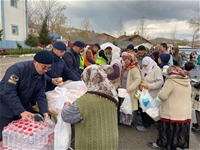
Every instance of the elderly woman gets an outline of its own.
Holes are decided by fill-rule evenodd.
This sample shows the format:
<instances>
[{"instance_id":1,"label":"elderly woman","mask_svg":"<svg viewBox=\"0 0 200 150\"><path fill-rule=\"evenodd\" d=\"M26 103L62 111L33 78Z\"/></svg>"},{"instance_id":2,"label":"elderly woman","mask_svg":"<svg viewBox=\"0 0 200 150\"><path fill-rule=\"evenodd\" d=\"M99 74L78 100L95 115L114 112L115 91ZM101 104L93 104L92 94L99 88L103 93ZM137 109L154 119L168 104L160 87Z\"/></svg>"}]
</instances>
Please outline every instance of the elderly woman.
<instances>
[{"instance_id":1,"label":"elderly woman","mask_svg":"<svg viewBox=\"0 0 200 150\"><path fill-rule=\"evenodd\" d=\"M120 54L116 52L112 54L112 58L111 62L110 67L109 67L106 69L107 77L114 86L116 90L119 87L120 83L120 79L121 75L122 65L120 61Z\"/></svg>"},{"instance_id":2,"label":"elderly woman","mask_svg":"<svg viewBox=\"0 0 200 150\"><path fill-rule=\"evenodd\" d=\"M120 120L119 118L120 123L127 125L131 125L132 122L134 118L134 113L137 109L138 111L138 101L134 96L136 92L139 88L139 85L141 81L141 77L139 65L137 63L137 59L134 54L129 54L125 60L125 65L122 71L122 78L121 87L126 89L127 91L130 95L132 106L132 111L133 111L132 115L128 114L123 114L125 113L120 112ZM120 101L123 101L121 98Z\"/></svg>"},{"instance_id":3,"label":"elderly woman","mask_svg":"<svg viewBox=\"0 0 200 150\"><path fill-rule=\"evenodd\" d=\"M160 112L161 122L159 127L158 134L157 142L155 143L148 143L149 146L155 149L161 148L169 150L176 150L178 147L182 149L189 148L190 125L191 117L191 89L189 77L185 75L183 70L180 67L176 66L170 66L168 69L168 75L164 85L162 89L159 93L158 96L159 98L162 102L160 108Z\"/></svg>"},{"instance_id":4,"label":"elderly woman","mask_svg":"<svg viewBox=\"0 0 200 150\"><path fill-rule=\"evenodd\" d=\"M157 66L156 62L149 57L145 57L142 61L143 69L142 67L141 73L142 79L142 83L146 84L145 88L147 88L149 92L149 93L154 100L157 97L158 93L160 90L163 84L163 78L161 69ZM144 112L141 112L141 116L142 120L141 124L139 121L138 123L143 125L136 126L137 130L142 131L148 131L150 127L153 122L153 119ZM140 86L141 91L144 87Z\"/></svg>"},{"instance_id":5,"label":"elderly woman","mask_svg":"<svg viewBox=\"0 0 200 150\"><path fill-rule=\"evenodd\" d=\"M113 85L109 81L106 76L103 70L99 66L95 65L91 65L86 68L82 74L82 79L85 83L88 89L88 91L86 94L79 98L72 104L66 103L62 110L61 114L63 121L71 124L75 124L75 149L78 150L102 150L112 150L110 149L117 150L118 148L118 135L117 116L117 112L118 98L117 93Z\"/></svg>"},{"instance_id":6,"label":"elderly woman","mask_svg":"<svg viewBox=\"0 0 200 150\"><path fill-rule=\"evenodd\" d=\"M123 68L125 65L125 60L129 54L128 52L124 51L123 53L122 51L121 58L121 62Z\"/></svg>"}]
</instances>

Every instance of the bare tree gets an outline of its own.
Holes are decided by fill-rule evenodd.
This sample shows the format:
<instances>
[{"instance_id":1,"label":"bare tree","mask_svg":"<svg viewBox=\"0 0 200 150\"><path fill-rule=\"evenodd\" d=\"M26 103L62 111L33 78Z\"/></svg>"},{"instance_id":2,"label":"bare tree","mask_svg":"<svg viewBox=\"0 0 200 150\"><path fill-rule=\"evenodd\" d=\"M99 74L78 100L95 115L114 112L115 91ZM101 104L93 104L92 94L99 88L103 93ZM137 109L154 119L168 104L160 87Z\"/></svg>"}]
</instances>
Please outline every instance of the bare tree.
<instances>
[{"instance_id":1,"label":"bare tree","mask_svg":"<svg viewBox=\"0 0 200 150\"><path fill-rule=\"evenodd\" d=\"M85 30L86 31L92 30L91 29L91 23L89 18L87 17L83 19L81 23L81 28Z\"/></svg>"},{"instance_id":2,"label":"bare tree","mask_svg":"<svg viewBox=\"0 0 200 150\"><path fill-rule=\"evenodd\" d=\"M124 35L126 33L125 30L126 32L126 27L124 21L122 17L120 17L117 23L116 27L117 31L117 35L120 36Z\"/></svg>"},{"instance_id":3,"label":"bare tree","mask_svg":"<svg viewBox=\"0 0 200 150\"><path fill-rule=\"evenodd\" d=\"M149 37L147 35L147 30L146 32L147 26L145 22L146 22L145 16L142 16L142 17L139 22L136 28L136 33L138 33L141 37L145 38Z\"/></svg>"},{"instance_id":4,"label":"bare tree","mask_svg":"<svg viewBox=\"0 0 200 150\"><path fill-rule=\"evenodd\" d=\"M62 22L63 24L67 22L67 18L64 14L64 12L66 9L67 8L66 5L60 5L60 3L56 0L45 0L47 1L41 0L29 0L28 9L29 22L31 23L35 23L41 25L43 20L47 17L47 24L52 34L54 32L54 28L59 22L60 24L60 20L62 17L63 22Z\"/></svg>"},{"instance_id":5,"label":"bare tree","mask_svg":"<svg viewBox=\"0 0 200 150\"><path fill-rule=\"evenodd\" d=\"M188 23L190 27L191 28L200 30L200 15L199 17L195 17L195 18L189 20Z\"/></svg>"},{"instance_id":6,"label":"bare tree","mask_svg":"<svg viewBox=\"0 0 200 150\"><path fill-rule=\"evenodd\" d=\"M187 23L189 24L190 30L191 28L193 33L192 42L192 47L194 47L195 40L197 40L200 36L198 33L199 33L200 29L200 17L196 17L192 19L190 19Z\"/></svg>"},{"instance_id":7,"label":"bare tree","mask_svg":"<svg viewBox=\"0 0 200 150\"><path fill-rule=\"evenodd\" d=\"M173 45L175 42L178 31L177 26L179 25L177 24L176 23L169 33L169 36L172 40Z\"/></svg>"}]
</instances>

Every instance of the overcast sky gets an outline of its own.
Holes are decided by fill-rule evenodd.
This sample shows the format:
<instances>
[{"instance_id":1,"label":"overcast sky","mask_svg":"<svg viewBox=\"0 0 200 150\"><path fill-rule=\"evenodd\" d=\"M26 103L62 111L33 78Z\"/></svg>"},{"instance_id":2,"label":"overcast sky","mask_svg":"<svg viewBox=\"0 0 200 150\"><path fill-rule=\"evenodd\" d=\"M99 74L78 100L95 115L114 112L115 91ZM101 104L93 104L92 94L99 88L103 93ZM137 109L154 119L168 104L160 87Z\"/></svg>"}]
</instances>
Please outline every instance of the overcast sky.
<instances>
[{"instance_id":1,"label":"overcast sky","mask_svg":"<svg viewBox=\"0 0 200 150\"><path fill-rule=\"evenodd\" d=\"M178 28L177 37L179 39L185 39L192 40L192 32L186 22L190 19L195 17L200 16L200 0L174 0L176 1L168 0L167 1L161 0L153 0L127 1L107 1L103 0L97 1L73 1L60 0L62 4L64 4L67 6L66 15L71 22L72 26L80 28L82 20L86 17L90 19L91 25L93 30L97 32L104 33L112 34L113 36L117 36L116 27L118 21L122 16L126 29L126 34L129 35L133 34L139 21L144 14L146 21L147 29L147 33L150 39L158 37L162 37L169 38L169 34L176 24ZM109 27L111 32L108 31Z\"/></svg>"}]
</instances>

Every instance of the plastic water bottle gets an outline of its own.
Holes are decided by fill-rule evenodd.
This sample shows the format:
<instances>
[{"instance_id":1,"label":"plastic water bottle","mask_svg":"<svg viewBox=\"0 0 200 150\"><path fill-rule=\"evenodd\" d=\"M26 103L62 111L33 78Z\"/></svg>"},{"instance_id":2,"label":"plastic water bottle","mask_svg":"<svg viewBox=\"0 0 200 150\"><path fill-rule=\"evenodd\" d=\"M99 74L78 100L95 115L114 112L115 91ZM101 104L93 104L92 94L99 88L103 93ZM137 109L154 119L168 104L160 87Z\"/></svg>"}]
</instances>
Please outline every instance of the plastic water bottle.
<instances>
[{"instance_id":1,"label":"plastic water bottle","mask_svg":"<svg viewBox=\"0 0 200 150\"><path fill-rule=\"evenodd\" d=\"M38 131L39 130L34 129L33 132L35 140L35 145L37 150L38 149L42 148L40 144L41 142L41 137Z\"/></svg>"},{"instance_id":2,"label":"plastic water bottle","mask_svg":"<svg viewBox=\"0 0 200 150\"><path fill-rule=\"evenodd\" d=\"M28 144L29 136L27 131L25 131L22 137L22 150L24 150L28 149L29 144L28 146Z\"/></svg>"},{"instance_id":3,"label":"plastic water bottle","mask_svg":"<svg viewBox=\"0 0 200 150\"><path fill-rule=\"evenodd\" d=\"M12 149L12 143L13 133L13 129L14 128L10 127L8 129L7 144L7 147L8 149Z\"/></svg>"},{"instance_id":4,"label":"plastic water bottle","mask_svg":"<svg viewBox=\"0 0 200 150\"><path fill-rule=\"evenodd\" d=\"M29 147L27 148L32 149L36 149L35 141L34 134L32 133L29 134L28 145Z\"/></svg>"},{"instance_id":5,"label":"plastic water bottle","mask_svg":"<svg viewBox=\"0 0 200 150\"><path fill-rule=\"evenodd\" d=\"M2 146L6 149L8 146L7 142L8 136L8 128L6 127L5 126L2 132L2 137L3 141Z\"/></svg>"},{"instance_id":6,"label":"plastic water bottle","mask_svg":"<svg viewBox=\"0 0 200 150\"><path fill-rule=\"evenodd\" d=\"M0 143L0 150L1 150L5 149L3 148L3 144L1 140Z\"/></svg>"},{"instance_id":7,"label":"plastic water bottle","mask_svg":"<svg viewBox=\"0 0 200 150\"><path fill-rule=\"evenodd\" d=\"M17 148L17 144L18 130L16 129L14 129L12 135L12 149L16 150Z\"/></svg>"},{"instance_id":8,"label":"plastic water bottle","mask_svg":"<svg viewBox=\"0 0 200 150\"><path fill-rule=\"evenodd\" d=\"M24 134L22 129L21 128L18 132L17 141L17 149L20 150L23 148L23 142Z\"/></svg>"}]
</instances>

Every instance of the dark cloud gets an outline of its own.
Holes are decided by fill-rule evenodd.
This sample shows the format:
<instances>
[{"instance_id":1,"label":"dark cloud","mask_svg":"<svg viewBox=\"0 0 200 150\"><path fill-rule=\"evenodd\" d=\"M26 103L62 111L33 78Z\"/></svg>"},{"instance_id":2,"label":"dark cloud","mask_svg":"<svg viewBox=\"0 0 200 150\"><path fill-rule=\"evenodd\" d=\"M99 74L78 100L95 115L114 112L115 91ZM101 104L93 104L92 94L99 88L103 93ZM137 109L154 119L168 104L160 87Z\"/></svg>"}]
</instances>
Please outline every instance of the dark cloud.
<instances>
[{"instance_id":1,"label":"dark cloud","mask_svg":"<svg viewBox=\"0 0 200 150\"><path fill-rule=\"evenodd\" d=\"M128 24L133 24L131 25L136 26L142 16L145 16L145 19L152 21L162 22L177 21L188 20L198 15L199 11L200 2L198 0L194 1L190 0L191 1L182 1L178 0L174 1L166 1L161 0L157 1L70 1L66 1L61 3L67 5L66 16L72 19L73 23L76 27L80 27L80 21L87 17L91 20L94 30L100 30L100 31L104 30L104 33L109 27L114 30L118 21L121 16L124 21L124 23L128 22Z\"/></svg>"}]
</instances>

